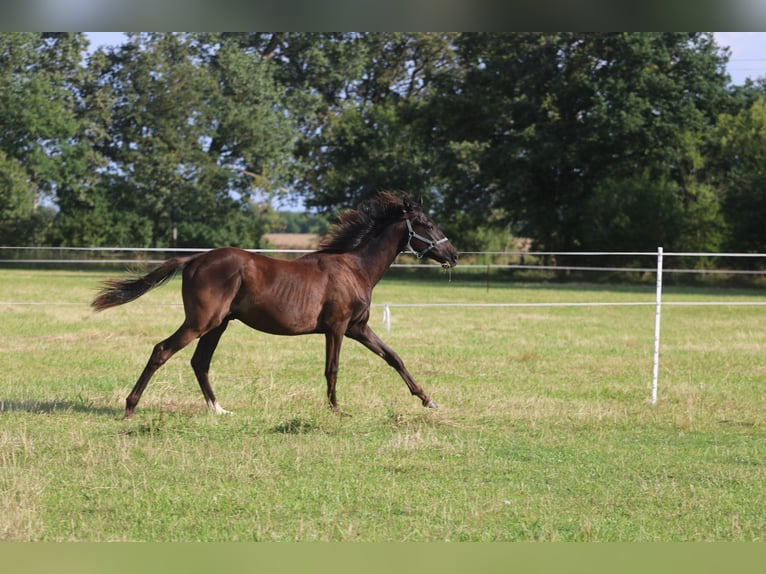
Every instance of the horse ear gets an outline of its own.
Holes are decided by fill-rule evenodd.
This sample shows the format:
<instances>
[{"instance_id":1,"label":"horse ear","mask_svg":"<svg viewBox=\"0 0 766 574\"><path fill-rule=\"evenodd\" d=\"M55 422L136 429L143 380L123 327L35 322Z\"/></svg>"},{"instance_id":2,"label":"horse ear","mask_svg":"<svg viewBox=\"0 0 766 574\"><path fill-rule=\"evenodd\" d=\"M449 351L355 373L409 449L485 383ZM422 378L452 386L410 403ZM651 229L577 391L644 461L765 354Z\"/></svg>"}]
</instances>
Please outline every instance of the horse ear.
<instances>
[{"instance_id":1,"label":"horse ear","mask_svg":"<svg viewBox=\"0 0 766 574\"><path fill-rule=\"evenodd\" d=\"M414 210L415 206L415 205L411 200L409 197L404 197L402 201L404 214L405 213L410 213Z\"/></svg>"}]
</instances>

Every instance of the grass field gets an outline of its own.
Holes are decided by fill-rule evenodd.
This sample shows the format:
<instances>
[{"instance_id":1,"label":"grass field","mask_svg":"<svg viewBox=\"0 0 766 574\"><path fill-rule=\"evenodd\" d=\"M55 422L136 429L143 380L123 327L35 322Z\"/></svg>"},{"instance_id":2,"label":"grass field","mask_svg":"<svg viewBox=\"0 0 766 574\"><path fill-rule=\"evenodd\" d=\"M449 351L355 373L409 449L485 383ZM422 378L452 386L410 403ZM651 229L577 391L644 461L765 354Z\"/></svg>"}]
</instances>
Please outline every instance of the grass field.
<instances>
[{"instance_id":1,"label":"grass field","mask_svg":"<svg viewBox=\"0 0 766 574\"><path fill-rule=\"evenodd\" d=\"M667 306L663 311L663 340L658 405L650 405L654 307L392 307L392 332L381 325L382 307L374 308L372 324L442 408L424 410L390 367L351 340L344 344L338 386L340 417L325 408L322 336L275 338L234 323L225 334L212 365L212 383L222 405L236 414L219 417L208 412L190 367L191 347L178 354L155 375L131 421L122 421L124 400L155 344L181 324L179 280L125 306L95 315L88 307L104 272L2 270L0 279L0 539L27 541L235 541L239 540L464 541L764 541L766 527L766 307L722 306ZM450 281L438 271L422 281L387 278L375 290L375 303L513 303L654 301L654 287L492 283L491 288L461 280L460 267ZM764 301L764 291L666 288L666 301Z\"/></svg>"}]
</instances>

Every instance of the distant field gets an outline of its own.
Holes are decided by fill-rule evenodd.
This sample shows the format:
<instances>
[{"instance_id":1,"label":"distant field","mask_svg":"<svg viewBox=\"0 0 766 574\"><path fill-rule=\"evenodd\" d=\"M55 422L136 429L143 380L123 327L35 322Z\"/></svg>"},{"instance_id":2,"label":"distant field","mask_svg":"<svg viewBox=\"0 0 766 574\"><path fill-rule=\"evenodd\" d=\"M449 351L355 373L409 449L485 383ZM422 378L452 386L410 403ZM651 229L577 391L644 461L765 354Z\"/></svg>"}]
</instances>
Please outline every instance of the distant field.
<instances>
[{"instance_id":1,"label":"distant field","mask_svg":"<svg viewBox=\"0 0 766 574\"><path fill-rule=\"evenodd\" d=\"M95 315L87 306L105 273L0 269L0 539L24 541L233 541L237 540L408 541L765 541L766 528L766 307L724 306L667 306L663 312L663 342L658 405L649 405L654 327L654 307L392 307L391 333L382 326L383 303L509 303L653 301L654 286L613 286L477 283L462 280L459 266L450 277L436 270L423 280L385 278L376 291L371 325L400 354L415 377L442 407L436 411L423 409L391 368L352 340L344 343L338 386L340 417L325 408L322 336L279 338L232 325L224 336L211 368L213 386L222 405L236 414L220 417L208 413L189 364L192 348L180 352L155 375L131 421L121 420L125 399L155 343L171 333L183 319L177 280L126 306ZM764 301L764 290L717 290L669 287L666 301Z\"/></svg>"},{"instance_id":2,"label":"distant field","mask_svg":"<svg viewBox=\"0 0 766 574\"><path fill-rule=\"evenodd\" d=\"M263 238L272 246L278 249L290 249L311 250L317 248L321 239L319 235L306 233L266 233Z\"/></svg>"}]
</instances>

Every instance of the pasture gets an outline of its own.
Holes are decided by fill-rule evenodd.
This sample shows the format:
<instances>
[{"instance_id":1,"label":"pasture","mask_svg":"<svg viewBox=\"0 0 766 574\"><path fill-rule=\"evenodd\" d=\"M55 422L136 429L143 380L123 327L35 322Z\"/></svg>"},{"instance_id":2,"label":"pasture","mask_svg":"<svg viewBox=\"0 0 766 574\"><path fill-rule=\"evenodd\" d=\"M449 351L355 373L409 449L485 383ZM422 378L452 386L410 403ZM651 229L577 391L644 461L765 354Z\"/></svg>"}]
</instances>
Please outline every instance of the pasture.
<instances>
[{"instance_id":1,"label":"pasture","mask_svg":"<svg viewBox=\"0 0 766 574\"><path fill-rule=\"evenodd\" d=\"M422 408L390 366L355 342L345 340L337 389L340 415L326 409L323 336L275 337L233 323L223 337L211 367L212 384L222 406L236 414L222 417L208 412L189 364L193 345L174 356L152 379L131 421L123 421L124 400L156 343L171 333L183 320L178 279L126 306L95 314L88 307L100 281L116 273L1 269L0 282L0 540L31 541L764 541L766 526L766 306L664 307L658 405L649 404L655 315L653 306L599 307L392 307L392 331L386 333L379 305L373 309L372 327L398 352L416 379L441 407L437 411ZM509 303L654 301L654 287L494 283L488 291L483 284L462 281L459 266L449 280L439 271L423 273L423 279L385 278L376 289L374 303ZM666 287L665 301L764 301L764 291Z\"/></svg>"}]
</instances>

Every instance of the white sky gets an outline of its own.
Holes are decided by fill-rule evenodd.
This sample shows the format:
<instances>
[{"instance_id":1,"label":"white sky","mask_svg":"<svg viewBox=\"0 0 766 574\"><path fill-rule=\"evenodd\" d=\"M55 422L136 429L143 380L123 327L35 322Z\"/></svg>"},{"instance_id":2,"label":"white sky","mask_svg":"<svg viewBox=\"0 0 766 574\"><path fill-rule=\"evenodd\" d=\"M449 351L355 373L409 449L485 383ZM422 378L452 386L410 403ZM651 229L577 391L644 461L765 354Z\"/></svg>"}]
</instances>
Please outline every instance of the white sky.
<instances>
[{"instance_id":1,"label":"white sky","mask_svg":"<svg viewBox=\"0 0 766 574\"><path fill-rule=\"evenodd\" d=\"M98 48L104 46L113 46L121 44L124 40L124 32L85 32L91 42L89 49L90 51L94 51Z\"/></svg>"},{"instance_id":2,"label":"white sky","mask_svg":"<svg viewBox=\"0 0 766 574\"><path fill-rule=\"evenodd\" d=\"M732 83L736 85L742 85L747 77L754 79L761 77L766 77L766 32L715 32L715 37L718 44L722 46L728 46L731 50L728 71L732 79Z\"/></svg>"},{"instance_id":3,"label":"white sky","mask_svg":"<svg viewBox=\"0 0 766 574\"><path fill-rule=\"evenodd\" d=\"M747 77L756 78L766 76L766 32L715 32L716 42L722 46L728 46L731 50L728 70L734 84L742 85ZM86 32L91 40L91 51L101 46L111 46L120 44L124 39L123 32Z\"/></svg>"}]
</instances>

